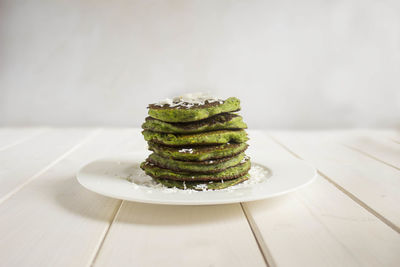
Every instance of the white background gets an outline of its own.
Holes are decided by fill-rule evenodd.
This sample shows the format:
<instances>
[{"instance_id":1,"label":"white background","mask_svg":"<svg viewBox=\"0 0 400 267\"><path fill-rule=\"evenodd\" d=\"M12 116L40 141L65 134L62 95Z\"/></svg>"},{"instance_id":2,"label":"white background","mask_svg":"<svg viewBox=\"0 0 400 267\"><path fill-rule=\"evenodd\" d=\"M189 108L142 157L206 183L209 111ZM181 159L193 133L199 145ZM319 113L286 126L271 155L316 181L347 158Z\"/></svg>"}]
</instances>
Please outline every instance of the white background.
<instances>
[{"instance_id":1,"label":"white background","mask_svg":"<svg viewBox=\"0 0 400 267\"><path fill-rule=\"evenodd\" d=\"M400 125L400 1L359 1L355 0L337 1L229 1L225 0L211 1L43 1L0 1L0 126L35 125L78 126L139 126L146 115L147 103L187 92L207 91L223 97L236 96L242 100L242 113L250 127L259 128L391 127Z\"/></svg>"}]
</instances>

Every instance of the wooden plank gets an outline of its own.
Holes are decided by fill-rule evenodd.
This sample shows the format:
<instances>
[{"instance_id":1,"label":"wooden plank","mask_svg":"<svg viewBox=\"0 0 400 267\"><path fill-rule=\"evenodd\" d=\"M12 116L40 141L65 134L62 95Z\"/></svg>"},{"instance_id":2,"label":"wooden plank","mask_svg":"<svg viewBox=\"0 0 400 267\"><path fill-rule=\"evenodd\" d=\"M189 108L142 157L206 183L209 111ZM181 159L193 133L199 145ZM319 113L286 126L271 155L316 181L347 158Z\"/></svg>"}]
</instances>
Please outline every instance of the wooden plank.
<instances>
[{"instance_id":1,"label":"wooden plank","mask_svg":"<svg viewBox=\"0 0 400 267\"><path fill-rule=\"evenodd\" d=\"M78 169L85 163L94 159L116 153L128 152L137 149L144 150L145 144L138 130L104 130L77 148L67 156L8 199L0 205L0 257L2 266L89 266L121 201L104 197L89 191L80 186L76 180L75 175Z\"/></svg>"},{"instance_id":2,"label":"wooden plank","mask_svg":"<svg viewBox=\"0 0 400 267\"><path fill-rule=\"evenodd\" d=\"M43 128L0 128L0 151L4 150L8 148L21 143L33 137L38 134L42 133L46 130Z\"/></svg>"},{"instance_id":3,"label":"wooden plank","mask_svg":"<svg viewBox=\"0 0 400 267\"><path fill-rule=\"evenodd\" d=\"M299 133L295 134L286 132L272 133L275 137L302 158L314 164L320 171L345 190L349 192L366 205L389 221L387 222L393 225L397 231L400 231L400 209L397 207L400 202L400 195L398 189L400 186L400 172L396 169L389 167L384 164L358 152L348 148L342 145L343 141L347 139L346 134L340 133L333 135L329 133Z\"/></svg>"},{"instance_id":4,"label":"wooden plank","mask_svg":"<svg viewBox=\"0 0 400 267\"><path fill-rule=\"evenodd\" d=\"M0 160L1 164L0 177L0 203L17 190L27 182L39 175L66 153L72 149L89 134L94 130L84 129L53 129L36 136L21 143L0 152Z\"/></svg>"},{"instance_id":5,"label":"wooden plank","mask_svg":"<svg viewBox=\"0 0 400 267\"><path fill-rule=\"evenodd\" d=\"M351 136L347 138L343 138L342 142L349 147L367 155L375 159L400 170L400 143L397 143L387 138L373 132L365 131L354 136Z\"/></svg>"},{"instance_id":6,"label":"wooden plank","mask_svg":"<svg viewBox=\"0 0 400 267\"><path fill-rule=\"evenodd\" d=\"M241 208L239 204L213 206L166 206L124 202L113 225L95 262L94 266L265 266L264 260Z\"/></svg>"},{"instance_id":7,"label":"wooden plank","mask_svg":"<svg viewBox=\"0 0 400 267\"><path fill-rule=\"evenodd\" d=\"M244 207L265 255L269 255L267 261L278 266L400 266L400 235L341 191L320 176L316 182L294 193L268 200L244 203ZM278 145L259 132L251 132L253 155L252 159L256 162L259 155L267 158L280 158L284 160L290 160L294 157ZM337 160L334 154L330 154L333 166ZM298 135L286 134L297 141Z\"/></svg>"},{"instance_id":8,"label":"wooden plank","mask_svg":"<svg viewBox=\"0 0 400 267\"><path fill-rule=\"evenodd\" d=\"M400 130L398 129L396 130L392 130L390 135L389 136L390 139L400 144Z\"/></svg>"},{"instance_id":9,"label":"wooden plank","mask_svg":"<svg viewBox=\"0 0 400 267\"><path fill-rule=\"evenodd\" d=\"M400 238L398 234L384 224L322 178L318 178L316 182L298 192L274 199L244 204L256 226L264 243L277 266L399 266L400 260Z\"/></svg>"}]
</instances>

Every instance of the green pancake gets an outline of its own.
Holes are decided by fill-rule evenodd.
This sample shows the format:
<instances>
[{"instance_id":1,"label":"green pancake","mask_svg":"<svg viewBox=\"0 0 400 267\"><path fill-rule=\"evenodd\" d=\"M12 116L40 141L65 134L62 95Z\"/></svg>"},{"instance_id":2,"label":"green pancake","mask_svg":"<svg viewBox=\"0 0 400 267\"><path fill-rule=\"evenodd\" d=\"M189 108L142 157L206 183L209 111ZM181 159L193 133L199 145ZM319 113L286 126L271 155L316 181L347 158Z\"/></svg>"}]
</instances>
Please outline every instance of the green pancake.
<instances>
[{"instance_id":1,"label":"green pancake","mask_svg":"<svg viewBox=\"0 0 400 267\"><path fill-rule=\"evenodd\" d=\"M166 179L153 179L156 181L162 184L167 187L174 188L174 187L185 190L186 189L193 189L198 191L207 190L218 190L230 187L240 183L249 179L249 175L244 175L238 178L225 181L215 181L211 183L197 182L186 181L186 182L172 180Z\"/></svg>"},{"instance_id":2,"label":"green pancake","mask_svg":"<svg viewBox=\"0 0 400 267\"><path fill-rule=\"evenodd\" d=\"M142 125L142 129L149 130L154 132L171 133L196 133L210 131L226 129L246 129L247 125L243 122L242 117L236 114L228 113L223 113L208 118L203 120L193 122L181 123L177 123L165 122L155 119L151 117L147 117Z\"/></svg>"},{"instance_id":3,"label":"green pancake","mask_svg":"<svg viewBox=\"0 0 400 267\"><path fill-rule=\"evenodd\" d=\"M219 101L211 102L207 101L203 104L199 105L198 104L190 105L184 102L181 103L177 102L178 105L172 107L168 104L159 105L157 104L150 104L148 113L151 117L167 122L187 122L200 120L222 113L236 111L240 110L240 100L234 97L230 97L224 101Z\"/></svg>"},{"instance_id":4,"label":"green pancake","mask_svg":"<svg viewBox=\"0 0 400 267\"><path fill-rule=\"evenodd\" d=\"M203 161L212 159L216 159L235 156L246 150L248 146L246 143L228 143L220 145L204 146L182 147L179 148L175 147L166 146L158 144L152 142L148 142L148 149L164 157L185 161Z\"/></svg>"},{"instance_id":5,"label":"green pancake","mask_svg":"<svg viewBox=\"0 0 400 267\"><path fill-rule=\"evenodd\" d=\"M244 153L239 154L239 155L228 158L223 158L218 160L196 161L181 161L163 157L157 154L153 153L146 159L150 162L159 167L176 171L182 172L205 173L215 173L220 172L228 168L236 165L240 163L244 159L245 155Z\"/></svg>"},{"instance_id":6,"label":"green pancake","mask_svg":"<svg viewBox=\"0 0 400 267\"><path fill-rule=\"evenodd\" d=\"M147 130L143 130L142 133L146 141L150 141L155 143L172 146L202 145L220 144L229 143L243 143L248 140L247 133L243 130L222 130L218 131L206 132L194 134L182 134L162 133L158 133Z\"/></svg>"},{"instance_id":7,"label":"green pancake","mask_svg":"<svg viewBox=\"0 0 400 267\"><path fill-rule=\"evenodd\" d=\"M248 172L251 166L250 160L247 157L244 161L235 166L226 169L220 172L211 174L204 174L185 172L179 172L167 169L161 168L156 166L152 163L148 161L142 162L140 166L145 172L148 175L154 178L159 179L166 179L182 181L191 181L195 182L204 181L209 181L228 180L235 179L244 175Z\"/></svg>"}]
</instances>

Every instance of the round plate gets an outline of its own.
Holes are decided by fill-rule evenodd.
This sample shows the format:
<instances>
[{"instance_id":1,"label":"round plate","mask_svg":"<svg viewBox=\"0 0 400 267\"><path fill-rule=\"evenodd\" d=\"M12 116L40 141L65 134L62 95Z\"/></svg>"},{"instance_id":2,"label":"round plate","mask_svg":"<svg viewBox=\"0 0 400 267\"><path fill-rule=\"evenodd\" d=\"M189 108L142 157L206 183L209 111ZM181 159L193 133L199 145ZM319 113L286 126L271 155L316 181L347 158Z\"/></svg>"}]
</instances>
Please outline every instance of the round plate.
<instances>
[{"instance_id":1,"label":"round plate","mask_svg":"<svg viewBox=\"0 0 400 267\"><path fill-rule=\"evenodd\" d=\"M263 177L257 180L258 177L252 177L253 182L222 190L206 191L183 190L177 189L166 189L160 186L154 187L149 187L146 183L142 183L143 179L152 181L139 167L140 164L147 155L143 153L133 153L97 160L86 165L78 172L77 177L80 184L86 188L99 194L114 198L132 201L147 203L178 205L201 205L235 203L264 199L284 194L293 191L310 183L316 178L316 170L311 166L305 162L294 158L290 161L279 159L259 161L252 157L252 168L260 170L264 169L263 173L268 172L268 177ZM133 179L138 182L132 182Z\"/></svg>"}]
</instances>

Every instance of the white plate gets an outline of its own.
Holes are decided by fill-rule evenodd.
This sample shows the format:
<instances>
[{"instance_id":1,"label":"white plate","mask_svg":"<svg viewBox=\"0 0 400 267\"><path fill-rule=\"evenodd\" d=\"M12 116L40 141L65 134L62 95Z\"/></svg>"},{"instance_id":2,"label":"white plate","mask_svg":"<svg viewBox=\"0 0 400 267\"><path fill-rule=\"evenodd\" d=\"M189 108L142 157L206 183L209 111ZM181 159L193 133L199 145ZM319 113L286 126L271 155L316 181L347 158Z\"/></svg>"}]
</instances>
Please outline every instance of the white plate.
<instances>
[{"instance_id":1,"label":"white plate","mask_svg":"<svg viewBox=\"0 0 400 267\"><path fill-rule=\"evenodd\" d=\"M273 160L265 160L264 164L257 163L257 158L252 159L252 166L259 169L263 168L269 172L268 177L260 182L246 184L223 190L207 191L202 191L171 189L167 189L158 187L154 188L142 183L143 180L149 179L139 167L140 162L146 157L144 153L133 153L94 161L83 167L77 174L77 179L81 185L90 190L109 197L131 201L160 204L185 205L201 205L235 203L264 199L284 194L298 189L312 182L316 176L316 171L312 166L301 160L295 159L287 161L277 159ZM137 180L137 183L133 183L130 179Z\"/></svg>"}]
</instances>

